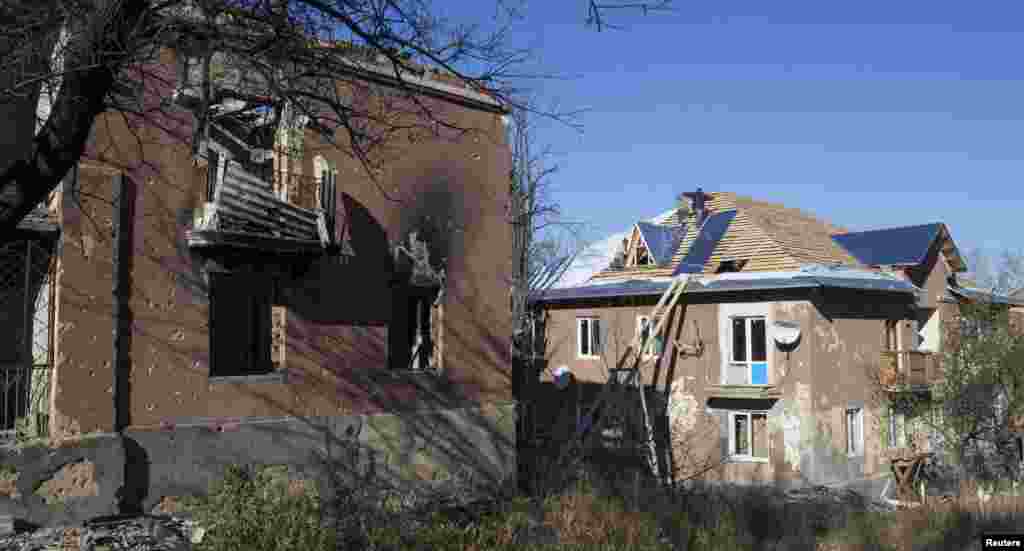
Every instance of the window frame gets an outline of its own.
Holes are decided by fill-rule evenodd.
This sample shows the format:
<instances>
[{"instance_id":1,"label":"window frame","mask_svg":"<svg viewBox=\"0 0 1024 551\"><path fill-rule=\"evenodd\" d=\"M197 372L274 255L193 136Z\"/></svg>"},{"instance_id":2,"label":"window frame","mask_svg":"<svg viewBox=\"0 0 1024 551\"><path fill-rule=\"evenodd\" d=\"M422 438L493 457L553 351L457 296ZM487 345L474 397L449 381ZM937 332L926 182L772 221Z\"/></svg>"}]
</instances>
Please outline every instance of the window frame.
<instances>
[{"instance_id":1,"label":"window frame","mask_svg":"<svg viewBox=\"0 0 1024 551\"><path fill-rule=\"evenodd\" d=\"M737 366L744 365L746 373L746 382L741 384L749 386L771 386L772 382L771 372L770 351L768 335L768 316L761 314L738 314L728 316L728 356L726 360L727 366ZM764 324L764 361L753 361L753 333L752 328L754 320L762 320ZM735 328L734 321L740 319L744 320L745 336L745 360L741 361L735 360ZM765 383L753 383L753 366L757 363L765 363ZM723 384L728 380L723 373Z\"/></svg>"},{"instance_id":2,"label":"window frame","mask_svg":"<svg viewBox=\"0 0 1024 551\"><path fill-rule=\"evenodd\" d=\"M577 359L592 360L600 359L603 351L603 344L600 333L602 324L600 317L592 316L580 316L576 318L576 343L577 341L576 353ZM583 349L583 322L587 321L588 353L584 354ZM593 323L597 321L597 332L598 336L595 342ZM595 348L594 343L597 342L597 353L594 354Z\"/></svg>"},{"instance_id":3,"label":"window frame","mask_svg":"<svg viewBox=\"0 0 1024 551\"><path fill-rule=\"evenodd\" d=\"M737 454L735 431L736 417L747 417L747 439L748 451L753 449L754 436L753 427L754 416L763 416L765 420L765 430L768 431L768 422L769 412L765 410L737 410L728 412L728 459L732 462L765 463L769 462L771 454L771 441L770 436L766 436L767 449L765 457L756 456L748 452L747 454Z\"/></svg>"},{"instance_id":4,"label":"window frame","mask_svg":"<svg viewBox=\"0 0 1024 551\"><path fill-rule=\"evenodd\" d=\"M847 407L844 411L844 432L845 434L847 457L861 457L865 455L864 429L864 407ZM852 412L854 415L855 423L851 424L850 420ZM851 430L852 426L856 428L856 432Z\"/></svg>"}]
</instances>

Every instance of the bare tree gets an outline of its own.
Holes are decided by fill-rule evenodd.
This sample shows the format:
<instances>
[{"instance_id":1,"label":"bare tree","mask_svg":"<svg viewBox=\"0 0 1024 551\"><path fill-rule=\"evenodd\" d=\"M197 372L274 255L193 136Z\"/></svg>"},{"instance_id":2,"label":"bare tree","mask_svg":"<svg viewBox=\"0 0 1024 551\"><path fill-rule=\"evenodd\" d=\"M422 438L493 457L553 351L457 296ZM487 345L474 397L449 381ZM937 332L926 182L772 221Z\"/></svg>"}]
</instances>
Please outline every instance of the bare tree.
<instances>
[{"instance_id":1,"label":"bare tree","mask_svg":"<svg viewBox=\"0 0 1024 551\"><path fill-rule=\"evenodd\" d=\"M0 114L11 120L0 157L0 236L5 234L52 191L85 151L96 119L105 112L119 113L135 127L160 124L158 114L170 108L167 102L138 104L139 89L163 89L157 95L181 96L180 79L194 76L191 110L197 122L191 141L198 154L203 133L216 121L260 119L265 126L316 128L366 165L371 176L385 156L373 154L396 130L409 131L410 120L424 121L422 132L467 131L443 115L437 104L421 97L424 74L430 70L447 82L503 106L529 110L531 106L516 101L515 70L526 58L527 52L510 46L507 33L514 10L498 10L507 16L495 22L493 30L451 23L437 15L429 0L14 0L0 4ZM160 68L160 55L166 48L174 48L185 62L175 76ZM606 26L603 11L630 6L589 2L590 20L600 28ZM391 92L366 100L376 89L366 83L388 80ZM663 2L642 2L631 5L644 10L662 6ZM403 101L380 102L396 94ZM41 102L38 121L31 120Z\"/></svg>"}]
</instances>

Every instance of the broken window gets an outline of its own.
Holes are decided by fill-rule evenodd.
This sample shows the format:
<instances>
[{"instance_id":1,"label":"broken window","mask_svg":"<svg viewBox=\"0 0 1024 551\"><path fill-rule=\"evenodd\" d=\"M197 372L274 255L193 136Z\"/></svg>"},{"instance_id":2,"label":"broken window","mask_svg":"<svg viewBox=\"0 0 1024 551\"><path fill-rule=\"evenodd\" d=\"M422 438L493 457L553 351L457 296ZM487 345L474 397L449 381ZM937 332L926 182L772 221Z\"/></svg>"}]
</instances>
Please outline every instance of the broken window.
<instances>
[{"instance_id":1,"label":"broken window","mask_svg":"<svg viewBox=\"0 0 1024 551\"><path fill-rule=\"evenodd\" d=\"M210 377L221 377L254 375L272 372L274 368L271 353L273 346L272 314L273 288L272 280L259 274L214 272L210 274L210 326L209 330L210 346Z\"/></svg>"},{"instance_id":2,"label":"broken window","mask_svg":"<svg viewBox=\"0 0 1024 551\"><path fill-rule=\"evenodd\" d=\"M766 324L765 317L731 317L731 342L730 367L726 384L769 385L768 374Z\"/></svg>"},{"instance_id":3,"label":"broken window","mask_svg":"<svg viewBox=\"0 0 1024 551\"><path fill-rule=\"evenodd\" d=\"M846 445L848 455L855 456L863 455L863 408L848 408L845 413L845 423Z\"/></svg>"},{"instance_id":4,"label":"broken window","mask_svg":"<svg viewBox=\"0 0 1024 551\"><path fill-rule=\"evenodd\" d=\"M389 363L392 369L420 370L439 366L439 351L440 307L438 300L439 289L409 285L401 292L395 292L393 316L389 331Z\"/></svg>"},{"instance_id":5,"label":"broken window","mask_svg":"<svg viewBox=\"0 0 1024 551\"><path fill-rule=\"evenodd\" d=\"M577 318L577 324L578 347L577 349L578 357L583 358L597 358L602 354L601 327L600 318Z\"/></svg>"},{"instance_id":6,"label":"broken window","mask_svg":"<svg viewBox=\"0 0 1024 551\"><path fill-rule=\"evenodd\" d=\"M766 461L769 455L767 416L767 412L730 412L730 458L760 461Z\"/></svg>"}]
</instances>

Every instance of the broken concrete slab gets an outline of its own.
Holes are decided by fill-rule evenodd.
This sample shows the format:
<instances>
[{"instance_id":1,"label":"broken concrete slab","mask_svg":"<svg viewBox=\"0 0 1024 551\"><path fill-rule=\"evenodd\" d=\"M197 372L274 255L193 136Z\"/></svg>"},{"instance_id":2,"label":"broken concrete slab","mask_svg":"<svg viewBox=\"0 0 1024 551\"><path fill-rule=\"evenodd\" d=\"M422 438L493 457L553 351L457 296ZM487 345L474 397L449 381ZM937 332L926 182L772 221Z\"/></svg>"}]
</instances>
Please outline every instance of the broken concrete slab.
<instances>
[{"instance_id":1,"label":"broken concrete slab","mask_svg":"<svg viewBox=\"0 0 1024 551\"><path fill-rule=\"evenodd\" d=\"M35 526L51 526L76 523L83 519L118 512L118 492L124 484L125 452L120 436L112 434L97 434L53 446L40 443L21 447L15 446L0 448L0 462L4 467L0 485L0 513Z\"/></svg>"}]
</instances>

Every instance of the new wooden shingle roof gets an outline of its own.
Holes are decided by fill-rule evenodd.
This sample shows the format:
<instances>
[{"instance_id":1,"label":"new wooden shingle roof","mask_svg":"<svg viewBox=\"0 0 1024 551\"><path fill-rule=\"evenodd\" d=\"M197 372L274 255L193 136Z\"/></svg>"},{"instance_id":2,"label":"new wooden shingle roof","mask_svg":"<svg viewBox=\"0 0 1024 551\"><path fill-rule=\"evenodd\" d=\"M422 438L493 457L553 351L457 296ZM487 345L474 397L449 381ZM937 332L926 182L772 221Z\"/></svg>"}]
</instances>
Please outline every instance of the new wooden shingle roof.
<instances>
[{"instance_id":1,"label":"new wooden shingle roof","mask_svg":"<svg viewBox=\"0 0 1024 551\"><path fill-rule=\"evenodd\" d=\"M743 271L774 271L797 270L808 264L824 264L854 267L865 267L831 238L834 234L846 232L843 228L829 224L803 211L726 192L710 193L705 206L709 214L736 211L734 216L703 267L704 273L713 273L723 260L744 260ZM671 227L685 226L685 233L669 264L652 268L608 268L595 275L593 280L629 277L669 277L690 250L698 233L695 214L691 212L671 217L662 224Z\"/></svg>"}]
</instances>

